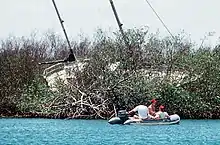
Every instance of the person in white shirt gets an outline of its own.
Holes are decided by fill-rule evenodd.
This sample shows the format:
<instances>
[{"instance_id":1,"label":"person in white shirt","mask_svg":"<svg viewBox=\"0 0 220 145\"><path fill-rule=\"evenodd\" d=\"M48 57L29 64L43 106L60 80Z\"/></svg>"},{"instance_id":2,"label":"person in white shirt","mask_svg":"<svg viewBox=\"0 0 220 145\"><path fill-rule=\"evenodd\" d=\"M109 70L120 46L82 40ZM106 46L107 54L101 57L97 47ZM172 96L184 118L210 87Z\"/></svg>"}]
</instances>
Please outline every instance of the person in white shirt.
<instances>
[{"instance_id":1,"label":"person in white shirt","mask_svg":"<svg viewBox=\"0 0 220 145\"><path fill-rule=\"evenodd\" d=\"M141 119L141 120L153 118L152 117L149 113L148 107L144 105L139 105L135 107L135 108L128 112L128 114L134 114L132 113L138 112L138 116L136 115L132 116L136 119Z\"/></svg>"}]
</instances>

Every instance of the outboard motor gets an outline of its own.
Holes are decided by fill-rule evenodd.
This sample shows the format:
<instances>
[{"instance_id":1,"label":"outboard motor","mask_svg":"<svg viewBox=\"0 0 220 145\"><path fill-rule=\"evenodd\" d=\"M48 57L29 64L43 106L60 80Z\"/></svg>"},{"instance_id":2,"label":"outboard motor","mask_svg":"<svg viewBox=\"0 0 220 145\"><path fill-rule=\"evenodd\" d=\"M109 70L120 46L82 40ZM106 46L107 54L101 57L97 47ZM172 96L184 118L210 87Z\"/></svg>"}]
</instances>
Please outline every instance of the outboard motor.
<instances>
[{"instance_id":1,"label":"outboard motor","mask_svg":"<svg viewBox=\"0 0 220 145\"><path fill-rule=\"evenodd\" d=\"M127 119L128 121L128 114L126 110L119 110L117 116L118 117L114 117L112 118L107 122L110 124L123 124Z\"/></svg>"},{"instance_id":2,"label":"outboard motor","mask_svg":"<svg viewBox=\"0 0 220 145\"><path fill-rule=\"evenodd\" d=\"M118 112L118 116L121 120L123 123L127 120L128 120L128 114L126 110L119 110Z\"/></svg>"}]
</instances>

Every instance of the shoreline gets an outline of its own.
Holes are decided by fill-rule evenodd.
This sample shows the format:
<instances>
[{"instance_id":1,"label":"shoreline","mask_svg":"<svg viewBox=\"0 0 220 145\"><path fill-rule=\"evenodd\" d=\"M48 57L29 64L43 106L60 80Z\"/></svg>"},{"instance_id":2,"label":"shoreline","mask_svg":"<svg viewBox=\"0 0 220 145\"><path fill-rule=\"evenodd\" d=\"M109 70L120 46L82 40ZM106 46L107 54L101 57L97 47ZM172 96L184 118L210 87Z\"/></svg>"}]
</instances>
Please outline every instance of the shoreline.
<instances>
[{"instance_id":1,"label":"shoreline","mask_svg":"<svg viewBox=\"0 0 220 145\"><path fill-rule=\"evenodd\" d=\"M110 118L103 119L103 118L92 115L81 115L73 116L65 114L58 114L52 113L54 114L50 113L52 114L37 113L28 112L24 113L10 114L5 115L7 114L0 114L0 118L33 118L50 119L62 119L66 120L73 119L77 119L94 120L106 120Z\"/></svg>"},{"instance_id":2,"label":"shoreline","mask_svg":"<svg viewBox=\"0 0 220 145\"><path fill-rule=\"evenodd\" d=\"M88 120L108 120L114 116L115 115L111 115L111 117L102 118L98 116L92 115L80 115L76 116L64 114L60 114L50 113L52 114L38 113L27 112L25 113L9 114L0 114L0 119L4 118L8 119L13 118L20 118L40 119L59 119L68 120L72 119L79 120L77 119ZM202 116L192 118L188 117L186 117L180 116L181 119L186 120L220 120L220 115L218 118L217 116L211 117L200 117Z\"/></svg>"}]
</instances>

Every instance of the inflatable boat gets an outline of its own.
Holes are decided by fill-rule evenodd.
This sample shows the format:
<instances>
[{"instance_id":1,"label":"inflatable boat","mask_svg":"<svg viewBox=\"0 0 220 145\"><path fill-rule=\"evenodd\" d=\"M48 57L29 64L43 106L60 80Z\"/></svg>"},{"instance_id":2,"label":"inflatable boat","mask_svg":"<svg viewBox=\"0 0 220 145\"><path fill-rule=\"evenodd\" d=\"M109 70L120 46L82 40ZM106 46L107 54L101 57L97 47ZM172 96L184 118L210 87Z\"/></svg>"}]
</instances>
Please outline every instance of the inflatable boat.
<instances>
[{"instance_id":1,"label":"inflatable boat","mask_svg":"<svg viewBox=\"0 0 220 145\"><path fill-rule=\"evenodd\" d=\"M169 119L145 119L147 120L136 119L132 117L128 117L128 115L126 111L124 110L122 110L118 112L118 116L116 117L111 118L108 122L108 123L113 125L114 124L130 125L134 124L143 125L171 125L178 124L180 123L180 119L179 115L175 114L169 116Z\"/></svg>"}]
</instances>

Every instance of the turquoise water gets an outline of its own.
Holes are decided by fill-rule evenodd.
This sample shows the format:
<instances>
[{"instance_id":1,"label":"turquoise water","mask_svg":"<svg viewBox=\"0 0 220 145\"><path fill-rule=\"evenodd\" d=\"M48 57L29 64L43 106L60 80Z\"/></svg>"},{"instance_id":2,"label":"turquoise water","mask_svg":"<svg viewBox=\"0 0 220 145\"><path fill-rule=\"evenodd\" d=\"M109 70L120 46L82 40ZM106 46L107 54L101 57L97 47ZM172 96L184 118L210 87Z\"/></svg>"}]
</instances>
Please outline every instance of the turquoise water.
<instances>
[{"instance_id":1,"label":"turquoise water","mask_svg":"<svg viewBox=\"0 0 220 145\"><path fill-rule=\"evenodd\" d=\"M180 125L162 126L153 126L129 125L125 126L119 125L111 125L106 122L108 121L92 120L61 120L39 119L0 119L0 144L3 145L11 144L32 145L54 145L58 144L67 145L136 145L149 144L182 145L220 145L220 120L181 120Z\"/></svg>"}]
</instances>

